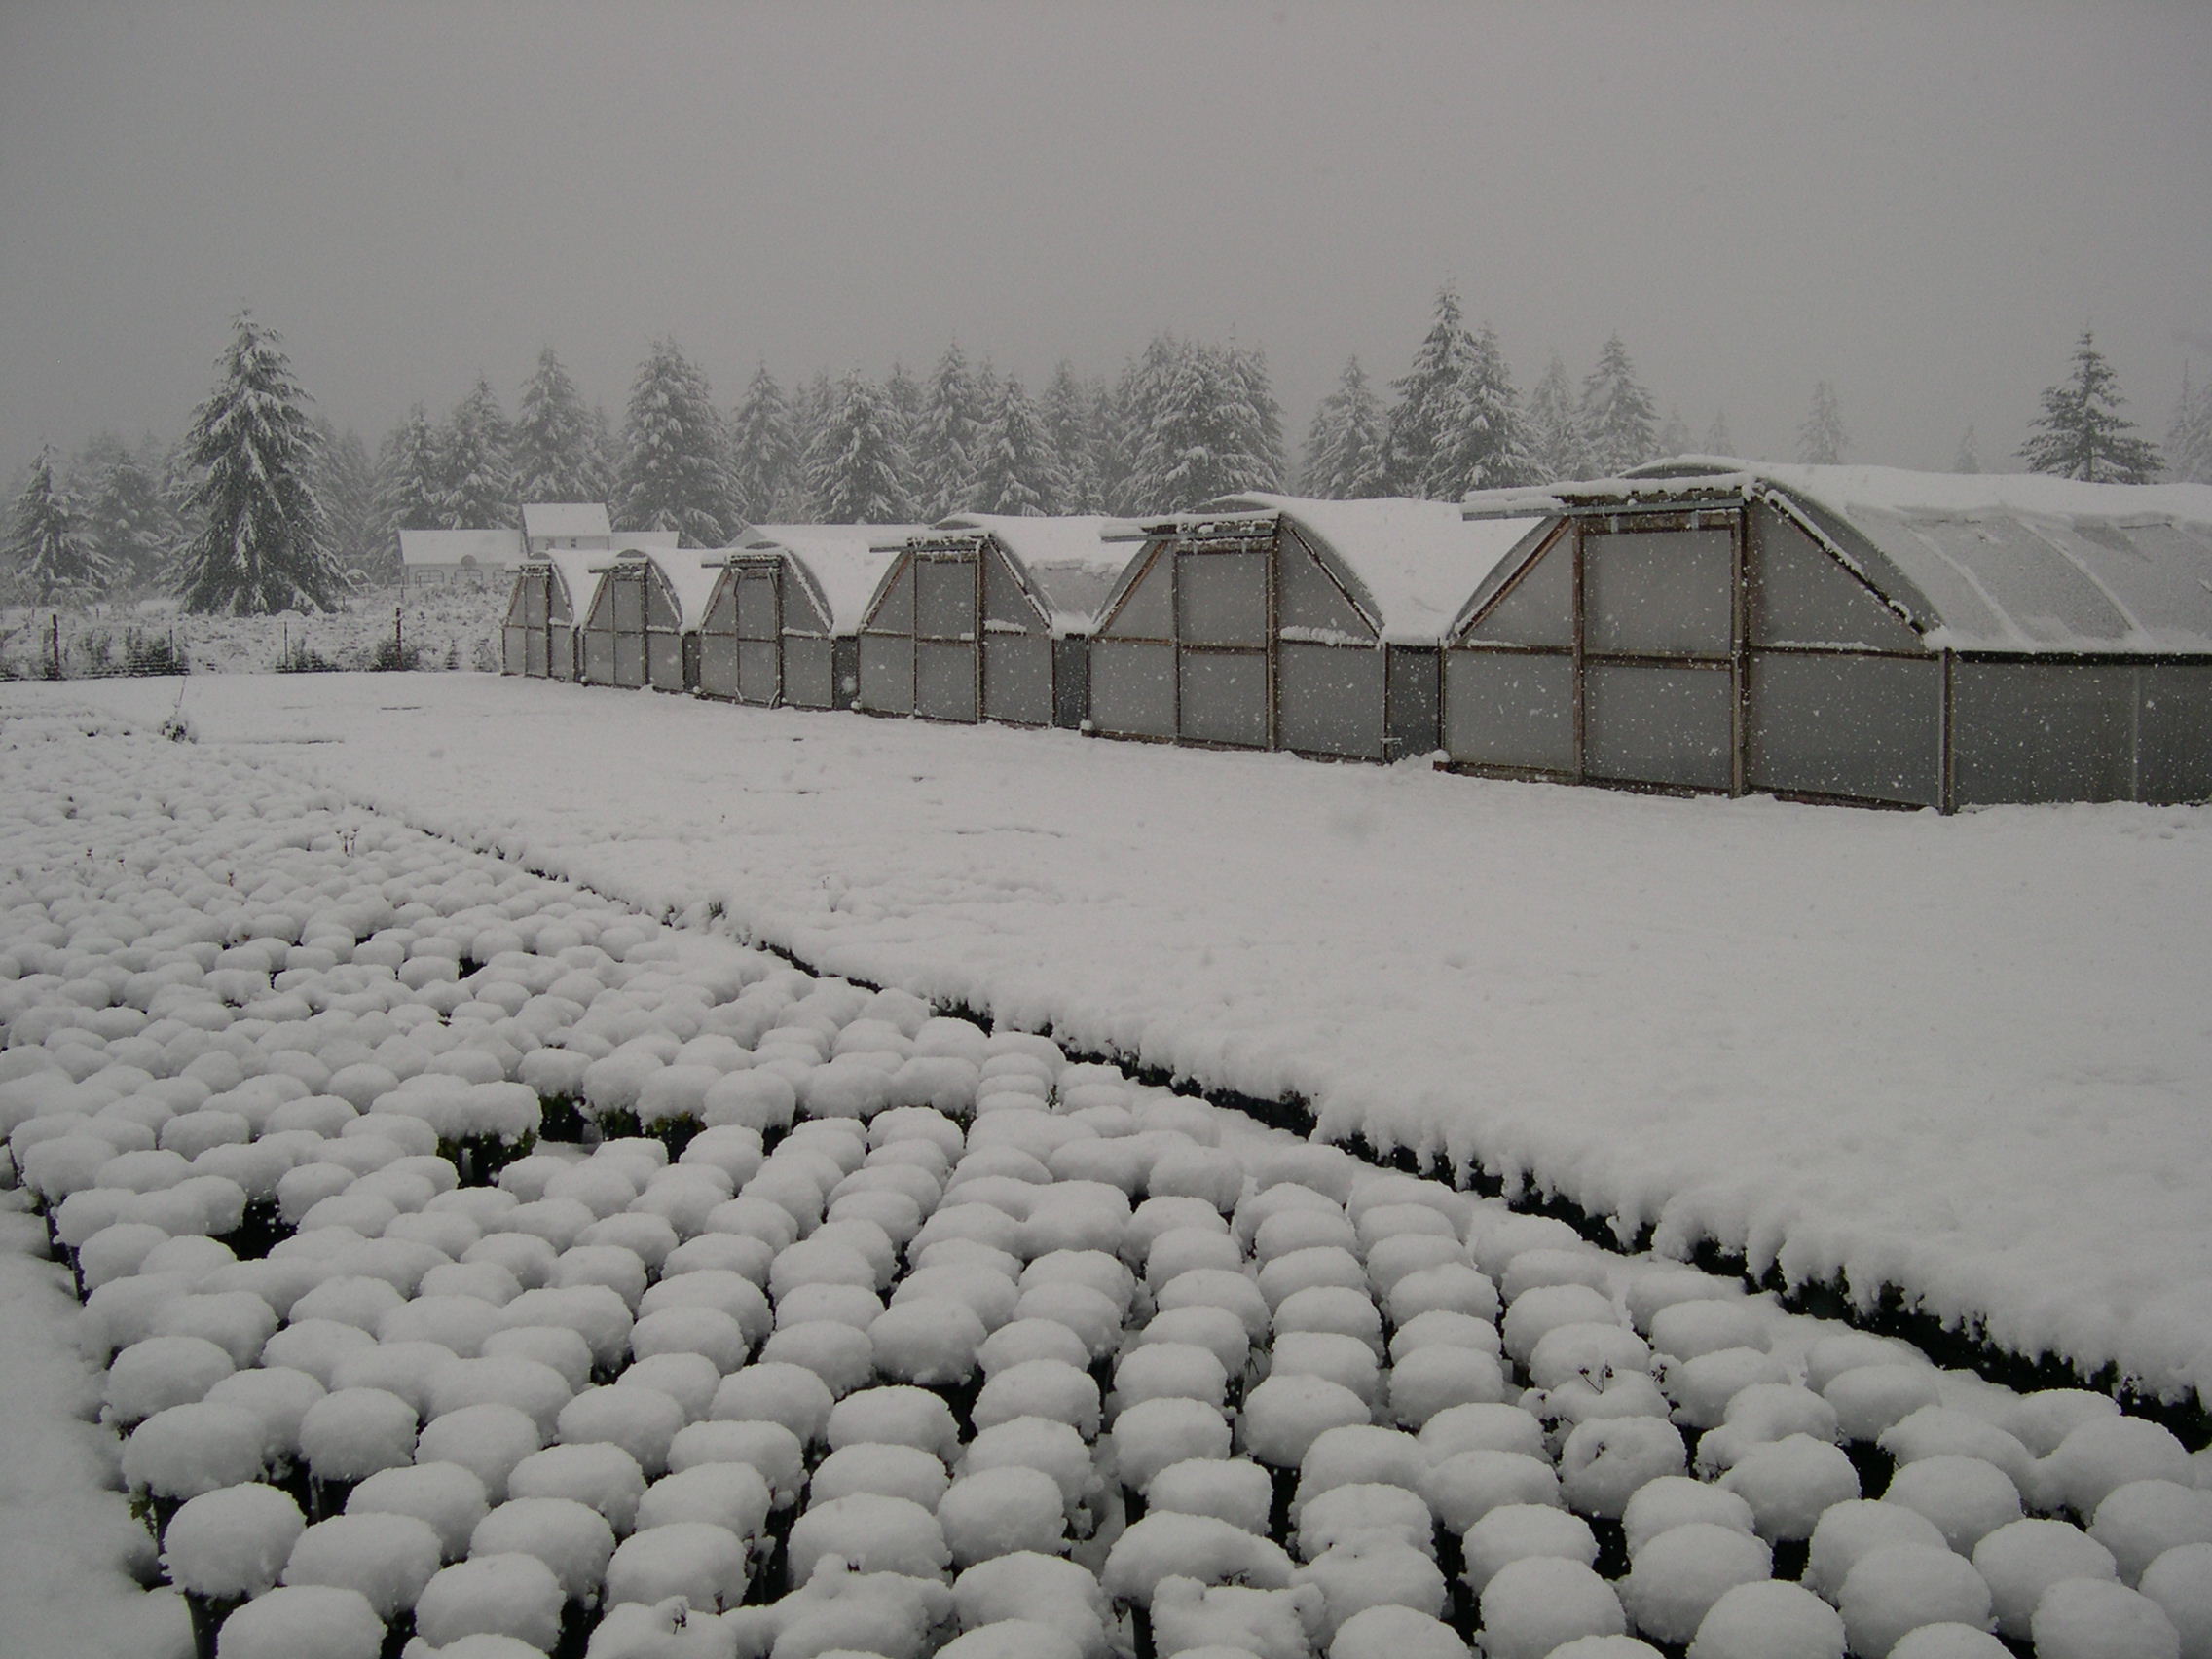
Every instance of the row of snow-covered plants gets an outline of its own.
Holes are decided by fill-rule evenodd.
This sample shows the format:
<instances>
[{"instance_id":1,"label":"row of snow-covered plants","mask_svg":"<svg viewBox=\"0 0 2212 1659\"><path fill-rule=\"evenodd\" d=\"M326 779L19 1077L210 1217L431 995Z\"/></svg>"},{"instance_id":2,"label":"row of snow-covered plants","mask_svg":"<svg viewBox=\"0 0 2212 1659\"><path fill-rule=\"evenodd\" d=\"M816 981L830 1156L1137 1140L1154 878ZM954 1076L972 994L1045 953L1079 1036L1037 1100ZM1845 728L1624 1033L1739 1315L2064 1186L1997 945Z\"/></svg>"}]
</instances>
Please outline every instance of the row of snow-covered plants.
<instances>
[{"instance_id":1,"label":"row of snow-covered plants","mask_svg":"<svg viewBox=\"0 0 2212 1659\"><path fill-rule=\"evenodd\" d=\"M699 930L672 928L346 805L268 764L115 731L18 719L0 742L0 1108L13 1174L74 1277L123 1470L204 1651L232 1659L508 1659L587 1653L597 1659L1097 1659L1146 1653L1206 1659L1949 1659L2030 1651L2048 1659L2212 1655L2212 1501L2204 1458L2094 1392L2012 1393L1890 1342L1788 1313L1734 1281L1591 1247L1564 1226L1303 1142L1023 1035L939 1016L916 998L810 975Z\"/></svg>"}]
</instances>

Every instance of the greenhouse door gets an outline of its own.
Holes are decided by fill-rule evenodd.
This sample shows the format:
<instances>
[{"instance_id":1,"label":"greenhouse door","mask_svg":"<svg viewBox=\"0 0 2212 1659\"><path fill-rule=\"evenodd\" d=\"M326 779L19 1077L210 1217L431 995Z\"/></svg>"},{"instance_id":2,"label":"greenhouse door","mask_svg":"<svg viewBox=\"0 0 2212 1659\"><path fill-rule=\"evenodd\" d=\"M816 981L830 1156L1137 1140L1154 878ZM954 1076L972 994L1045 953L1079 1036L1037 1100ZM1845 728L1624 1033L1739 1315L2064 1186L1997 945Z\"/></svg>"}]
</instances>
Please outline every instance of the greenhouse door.
<instances>
[{"instance_id":1,"label":"greenhouse door","mask_svg":"<svg viewBox=\"0 0 2212 1659\"><path fill-rule=\"evenodd\" d=\"M974 551L951 553L919 553L914 556L915 595L914 714L928 719L972 723L978 719L980 681L978 642L981 602L978 558Z\"/></svg>"},{"instance_id":2,"label":"greenhouse door","mask_svg":"<svg viewBox=\"0 0 2212 1659\"><path fill-rule=\"evenodd\" d=\"M737 637L737 696L749 704L773 707L783 699L781 636L783 626L782 578L780 567L743 570L735 577L735 630Z\"/></svg>"},{"instance_id":3,"label":"greenhouse door","mask_svg":"<svg viewBox=\"0 0 2212 1659\"><path fill-rule=\"evenodd\" d=\"M1742 789L1739 729L1743 538L1740 514L1724 524L1652 528L1649 522L1590 520L1579 527L1582 564L1582 775L1596 781L1737 793Z\"/></svg>"},{"instance_id":4,"label":"greenhouse door","mask_svg":"<svg viewBox=\"0 0 2212 1659\"><path fill-rule=\"evenodd\" d=\"M1248 748L1272 748L1273 701L1269 645L1273 605L1271 540L1237 541L1214 551L1201 545L1175 550L1175 596L1180 740L1188 742Z\"/></svg>"}]
</instances>

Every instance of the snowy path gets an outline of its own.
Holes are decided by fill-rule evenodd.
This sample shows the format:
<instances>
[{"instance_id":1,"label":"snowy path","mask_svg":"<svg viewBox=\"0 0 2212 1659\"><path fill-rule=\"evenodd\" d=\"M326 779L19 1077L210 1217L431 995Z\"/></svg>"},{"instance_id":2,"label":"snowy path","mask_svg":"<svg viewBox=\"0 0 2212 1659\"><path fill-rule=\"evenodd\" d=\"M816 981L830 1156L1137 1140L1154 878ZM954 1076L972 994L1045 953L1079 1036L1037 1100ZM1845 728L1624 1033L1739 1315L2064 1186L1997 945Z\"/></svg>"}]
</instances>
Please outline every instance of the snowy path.
<instances>
[{"instance_id":1,"label":"snowy path","mask_svg":"<svg viewBox=\"0 0 2212 1659\"><path fill-rule=\"evenodd\" d=\"M1894 1281L1946 1314L1980 1315L2005 1346L2122 1363L2167 1390L2212 1380L2212 1131L2202 1107L2212 1072L2212 821L2199 811L2111 807L1991 811L1948 821L1743 802L1661 800L1004 731L759 711L475 676L195 680L185 705L206 741L248 743L425 827L500 847L650 907L719 903L745 931L813 961L1263 1096L1296 1090L1317 1103L1326 1127L1446 1147L1636 1222L1657 1220L1662 1246L1708 1236L1800 1275L1845 1271L1863 1294ZM173 683L6 687L0 708L95 704L149 719L167 713Z\"/></svg>"}]
</instances>

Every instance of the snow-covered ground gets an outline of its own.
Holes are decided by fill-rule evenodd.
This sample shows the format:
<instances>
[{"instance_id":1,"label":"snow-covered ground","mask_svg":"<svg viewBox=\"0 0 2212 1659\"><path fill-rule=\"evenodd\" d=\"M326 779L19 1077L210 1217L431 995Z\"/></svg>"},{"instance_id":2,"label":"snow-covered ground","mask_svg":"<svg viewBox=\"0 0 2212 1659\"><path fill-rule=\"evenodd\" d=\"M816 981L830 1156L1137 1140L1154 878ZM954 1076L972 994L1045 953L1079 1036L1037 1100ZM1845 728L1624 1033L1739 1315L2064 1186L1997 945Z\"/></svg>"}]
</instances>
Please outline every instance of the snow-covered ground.
<instances>
[{"instance_id":1,"label":"snow-covered ground","mask_svg":"<svg viewBox=\"0 0 2212 1659\"><path fill-rule=\"evenodd\" d=\"M0 1411L0 1630L27 1651L168 1656L186 1638L176 1597L127 1587L135 1542L90 1412L124 1435L119 1473L163 1530L166 1577L224 1616L220 1659L369 1658L409 1633L408 1659L588 1649L595 1659L746 1659L862 1650L891 1659L1124 1657L1148 1621L1162 1656L1205 1646L1275 1659L1466 1658L1598 1652L1741 1659L1854 1654L1995 1654L1990 1627L2052 1659L2212 1653L2212 1511L2204 1458L2093 1393L2017 1394L1667 1262L1600 1253L1560 1224L1360 1163L1008 1032L939 1018L908 992L867 993L426 836L308 779L274 741L176 745L55 712L0 721L0 1115L18 1179L0 1272L10 1341ZM571 1093L615 1139L515 1158L545 1098ZM19 1206L35 1198L89 1299L71 1334L102 1381L65 1358L66 1305ZM708 1126L671 1155L623 1124Z\"/></svg>"},{"instance_id":2,"label":"snow-covered ground","mask_svg":"<svg viewBox=\"0 0 2212 1659\"><path fill-rule=\"evenodd\" d=\"M1800 1276L1841 1272L1867 1298L1889 1281L2019 1351L2120 1364L2162 1392L2212 1383L2212 818L2200 810L2089 806L1989 810L1948 820L1743 801L1665 799L1088 740L1072 735L751 709L501 678L196 680L184 705L204 742L246 744L411 820L659 910L719 903L741 932L811 961L1223 1087L1314 1101L1326 1130L1446 1148L1656 1232L1663 1250L1708 1237ZM151 720L166 714L175 683L6 687L0 709L92 704Z\"/></svg>"}]
</instances>

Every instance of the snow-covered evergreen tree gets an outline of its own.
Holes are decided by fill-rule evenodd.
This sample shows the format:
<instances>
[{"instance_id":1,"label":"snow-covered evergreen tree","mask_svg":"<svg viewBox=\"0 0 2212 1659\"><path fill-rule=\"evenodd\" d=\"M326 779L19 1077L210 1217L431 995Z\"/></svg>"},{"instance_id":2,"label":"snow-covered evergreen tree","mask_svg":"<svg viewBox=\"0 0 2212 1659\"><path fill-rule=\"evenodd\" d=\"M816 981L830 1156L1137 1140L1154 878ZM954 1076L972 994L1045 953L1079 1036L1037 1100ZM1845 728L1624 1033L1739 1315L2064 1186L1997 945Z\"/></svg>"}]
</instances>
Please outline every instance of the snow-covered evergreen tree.
<instances>
[{"instance_id":1,"label":"snow-covered evergreen tree","mask_svg":"<svg viewBox=\"0 0 2212 1659\"><path fill-rule=\"evenodd\" d=\"M1798 429L1798 461L1810 464L1838 464L1843 461L1848 441L1841 416L1839 402L1830 382L1824 379L1816 383L1809 414Z\"/></svg>"},{"instance_id":2,"label":"snow-covered evergreen tree","mask_svg":"<svg viewBox=\"0 0 2212 1659\"><path fill-rule=\"evenodd\" d=\"M510 426L487 378L481 377L457 407L440 435L440 516L446 529L505 528L518 523Z\"/></svg>"},{"instance_id":3,"label":"snow-covered evergreen tree","mask_svg":"<svg viewBox=\"0 0 2212 1659\"><path fill-rule=\"evenodd\" d=\"M1529 483L1532 470L1522 413L1509 368L1493 331L1486 324L1473 339L1465 375L1460 387L1458 414L1434 455L1422 493L1438 499L1456 500L1471 490Z\"/></svg>"},{"instance_id":4,"label":"snow-covered evergreen tree","mask_svg":"<svg viewBox=\"0 0 2212 1659\"><path fill-rule=\"evenodd\" d=\"M199 476L188 504L199 531L183 549L177 568L178 588L187 611L248 614L335 608L345 585L329 548L327 519L313 485L320 446L277 335L241 313L231 345L220 361L222 381L197 412L188 436L189 460Z\"/></svg>"},{"instance_id":5,"label":"snow-covered evergreen tree","mask_svg":"<svg viewBox=\"0 0 2212 1659\"><path fill-rule=\"evenodd\" d=\"M1532 481L1546 483L1582 479L1593 471L1578 403L1560 353L1551 353L1545 372L1531 392L1526 412Z\"/></svg>"},{"instance_id":6,"label":"snow-covered evergreen tree","mask_svg":"<svg viewBox=\"0 0 2212 1659\"><path fill-rule=\"evenodd\" d=\"M2094 346L2092 331L2085 328L2077 346L2070 377L2043 392L2041 415L2031 424L2035 432L2018 453L2031 470L2093 482L2145 483L2157 480L2161 465L2157 446L2133 434L2134 423L2118 414L2126 400L2119 393L2115 372Z\"/></svg>"},{"instance_id":7,"label":"snow-covered evergreen tree","mask_svg":"<svg viewBox=\"0 0 2212 1659\"><path fill-rule=\"evenodd\" d=\"M43 445L16 503L8 549L16 585L39 604L83 603L104 588L109 572L81 521L75 503L55 471L52 449Z\"/></svg>"},{"instance_id":8,"label":"snow-covered evergreen tree","mask_svg":"<svg viewBox=\"0 0 2212 1659\"><path fill-rule=\"evenodd\" d=\"M2166 478L2175 482L2212 483L2212 381L2193 392L2189 368L2185 362L2181 389L2165 448Z\"/></svg>"},{"instance_id":9,"label":"snow-covered evergreen tree","mask_svg":"<svg viewBox=\"0 0 2212 1659\"><path fill-rule=\"evenodd\" d=\"M922 386L900 360L895 359L891 371L884 384L885 392L901 424L902 436L911 452L913 432L923 408L924 396Z\"/></svg>"},{"instance_id":10,"label":"snow-covered evergreen tree","mask_svg":"<svg viewBox=\"0 0 2212 1659\"><path fill-rule=\"evenodd\" d=\"M910 465L903 441L897 413L883 387L856 372L848 375L838 387L835 408L805 460L814 507L824 522L845 524L897 523L912 520L915 506L906 491Z\"/></svg>"},{"instance_id":11,"label":"snow-covered evergreen tree","mask_svg":"<svg viewBox=\"0 0 2212 1659\"><path fill-rule=\"evenodd\" d=\"M1689 454L1692 446L1690 430L1678 408L1672 409L1658 430L1656 442L1659 455L1671 457Z\"/></svg>"},{"instance_id":12,"label":"snow-covered evergreen tree","mask_svg":"<svg viewBox=\"0 0 2212 1659\"><path fill-rule=\"evenodd\" d=\"M1068 494L1061 463L1042 414L1014 375L1000 381L990 418L978 435L976 455L975 510L995 514L1040 516L1052 514Z\"/></svg>"},{"instance_id":13,"label":"snow-covered evergreen tree","mask_svg":"<svg viewBox=\"0 0 2212 1659\"><path fill-rule=\"evenodd\" d=\"M1398 397L1388 416L1384 467L1392 492L1409 496L1456 499L1464 490L1452 487L1460 470L1459 431L1469 419L1468 392L1475 371L1475 339L1465 325L1456 292L1449 286L1439 292L1430 329L1416 353L1409 374L1392 384Z\"/></svg>"},{"instance_id":14,"label":"snow-covered evergreen tree","mask_svg":"<svg viewBox=\"0 0 2212 1659\"><path fill-rule=\"evenodd\" d=\"M1062 494L1051 510L1060 513L1095 513L1104 507L1094 424L1100 392L1079 377L1065 358L1059 362L1039 402L1041 414L1060 464Z\"/></svg>"},{"instance_id":15,"label":"snow-covered evergreen tree","mask_svg":"<svg viewBox=\"0 0 2212 1659\"><path fill-rule=\"evenodd\" d=\"M1974 427L1971 424L1965 430L1955 455L1951 470L1958 474L1976 474L1982 470L1978 456L1978 449Z\"/></svg>"},{"instance_id":16,"label":"snow-covered evergreen tree","mask_svg":"<svg viewBox=\"0 0 2212 1659\"><path fill-rule=\"evenodd\" d=\"M379 507L377 471L359 435L350 428L341 431L320 421L316 424L321 457L315 483L329 521L331 552L339 568L350 575L356 571L374 578L397 574L390 565L396 554L396 542L387 535Z\"/></svg>"},{"instance_id":17,"label":"snow-covered evergreen tree","mask_svg":"<svg viewBox=\"0 0 2212 1659\"><path fill-rule=\"evenodd\" d=\"M1707 455L1724 457L1733 456L1735 449L1732 433L1724 411L1716 411L1714 418L1705 434L1704 450Z\"/></svg>"},{"instance_id":18,"label":"snow-covered evergreen tree","mask_svg":"<svg viewBox=\"0 0 2212 1659\"><path fill-rule=\"evenodd\" d=\"M79 474L86 482L72 494L82 502L82 529L111 582L144 587L158 581L172 550L173 523L156 474L115 434L104 434L80 458Z\"/></svg>"},{"instance_id":19,"label":"snow-covered evergreen tree","mask_svg":"<svg viewBox=\"0 0 2212 1659\"><path fill-rule=\"evenodd\" d=\"M606 502L608 477L603 469L594 417L550 345L541 350L533 373L524 386L512 433L511 448L515 498L520 503Z\"/></svg>"},{"instance_id":20,"label":"snow-covered evergreen tree","mask_svg":"<svg viewBox=\"0 0 2212 1659\"><path fill-rule=\"evenodd\" d=\"M685 545L719 547L740 528L741 516L731 500L726 429L704 374L687 360L674 340L665 336L653 345L632 387L625 428L623 457L614 487L613 518L618 529L639 530L657 527L677 530Z\"/></svg>"},{"instance_id":21,"label":"snow-covered evergreen tree","mask_svg":"<svg viewBox=\"0 0 2212 1659\"><path fill-rule=\"evenodd\" d=\"M763 363L757 366L732 421L730 439L732 496L739 514L749 523L770 522L791 503L791 497L803 494L792 415L778 382Z\"/></svg>"},{"instance_id":22,"label":"snow-covered evergreen tree","mask_svg":"<svg viewBox=\"0 0 2212 1659\"><path fill-rule=\"evenodd\" d=\"M378 562L388 570L398 567L398 531L443 528L442 492L439 476L440 446L423 404L417 402L381 444L378 464L377 494L381 548Z\"/></svg>"},{"instance_id":23,"label":"snow-covered evergreen tree","mask_svg":"<svg viewBox=\"0 0 2212 1659\"><path fill-rule=\"evenodd\" d=\"M911 463L919 483L919 504L933 517L973 508L977 474L977 450L987 410L984 391L956 342L947 349L933 371L910 432Z\"/></svg>"},{"instance_id":24,"label":"snow-covered evergreen tree","mask_svg":"<svg viewBox=\"0 0 2212 1659\"><path fill-rule=\"evenodd\" d=\"M1301 489L1310 497L1332 499L1370 498L1387 494L1383 471L1386 425L1384 412L1355 355L1347 360L1336 388L1320 401L1308 435Z\"/></svg>"},{"instance_id":25,"label":"snow-covered evergreen tree","mask_svg":"<svg viewBox=\"0 0 2212 1659\"><path fill-rule=\"evenodd\" d=\"M1162 386L1138 408L1150 407L1150 424L1140 432L1131 492L1143 512L1187 510L1222 494L1281 487L1281 416L1270 390L1264 359L1255 351L1190 341L1174 348L1174 360Z\"/></svg>"},{"instance_id":26,"label":"snow-covered evergreen tree","mask_svg":"<svg viewBox=\"0 0 2212 1659\"><path fill-rule=\"evenodd\" d=\"M1161 430L1186 347L1172 334L1163 332L1155 336L1138 355L1129 360L1115 387L1104 426L1111 462L1109 498L1113 511L1137 514L1165 510L1158 495L1160 477L1165 471Z\"/></svg>"},{"instance_id":27,"label":"snow-covered evergreen tree","mask_svg":"<svg viewBox=\"0 0 2212 1659\"><path fill-rule=\"evenodd\" d=\"M1606 341L1598 365L1584 381L1581 393L1581 418L1593 471L1602 475L1616 474L1654 458L1656 418L1654 401L1636 377L1634 365L1617 332Z\"/></svg>"}]
</instances>

